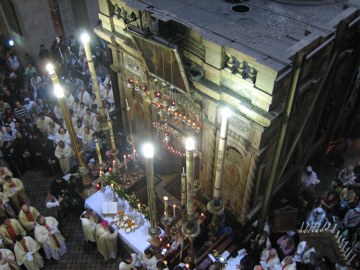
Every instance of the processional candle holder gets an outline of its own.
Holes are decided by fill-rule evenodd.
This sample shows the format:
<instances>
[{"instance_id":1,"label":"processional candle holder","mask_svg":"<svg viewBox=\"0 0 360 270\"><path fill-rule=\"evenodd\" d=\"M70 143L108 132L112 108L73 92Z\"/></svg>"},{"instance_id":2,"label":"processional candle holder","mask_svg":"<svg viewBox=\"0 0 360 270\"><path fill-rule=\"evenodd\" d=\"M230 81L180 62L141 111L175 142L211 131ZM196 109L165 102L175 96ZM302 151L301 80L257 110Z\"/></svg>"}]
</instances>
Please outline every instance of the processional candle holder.
<instances>
[{"instance_id":1,"label":"processional candle holder","mask_svg":"<svg viewBox=\"0 0 360 270\"><path fill-rule=\"evenodd\" d=\"M171 231L170 231L174 222L175 218L172 216L167 216L167 218L164 214L161 218L161 222L165 228L165 235L166 237L170 242L171 238Z\"/></svg>"}]
</instances>

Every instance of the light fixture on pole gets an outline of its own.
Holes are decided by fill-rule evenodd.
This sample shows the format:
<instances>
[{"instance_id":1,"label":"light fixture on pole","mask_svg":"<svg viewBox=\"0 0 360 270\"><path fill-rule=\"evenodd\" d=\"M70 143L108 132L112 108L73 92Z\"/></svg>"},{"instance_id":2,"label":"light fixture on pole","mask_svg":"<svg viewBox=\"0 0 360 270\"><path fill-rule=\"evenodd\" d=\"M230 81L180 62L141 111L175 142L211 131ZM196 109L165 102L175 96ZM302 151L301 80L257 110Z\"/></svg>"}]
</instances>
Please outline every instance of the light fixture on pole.
<instances>
[{"instance_id":1,"label":"light fixture on pole","mask_svg":"<svg viewBox=\"0 0 360 270\"><path fill-rule=\"evenodd\" d=\"M151 237L150 243L154 254L160 254L160 249L161 243L159 238L160 230L157 225L157 219L156 198L155 194L154 173L154 168L153 164L154 150L152 143L145 143L143 146L143 154L145 158L146 171L147 189L148 203L150 215L150 227L148 230L148 232Z\"/></svg>"},{"instance_id":2,"label":"light fixture on pole","mask_svg":"<svg viewBox=\"0 0 360 270\"><path fill-rule=\"evenodd\" d=\"M188 257L188 261L193 267L196 263L196 259L194 247L193 243L194 239L198 236L200 232L200 228L197 221L195 219L195 206L194 202L195 190L194 184L195 180L195 142L193 138L187 138L185 142L186 156L186 168L187 190L187 216L186 221L182 228L183 235L185 235L189 240L190 244L190 248Z\"/></svg>"},{"instance_id":3,"label":"light fixture on pole","mask_svg":"<svg viewBox=\"0 0 360 270\"><path fill-rule=\"evenodd\" d=\"M208 202L207 207L209 211L213 214L209 229L209 243L213 242L217 237L219 227L218 222L218 216L223 213L224 207L223 201L221 197L222 179L225 155L225 150L227 141L227 137L229 122L229 117L231 116L231 112L228 107L224 107L221 112L222 114L222 118L220 130L220 135L218 147L217 158L215 170L215 178L214 185L213 198Z\"/></svg>"},{"instance_id":4,"label":"light fixture on pole","mask_svg":"<svg viewBox=\"0 0 360 270\"><path fill-rule=\"evenodd\" d=\"M57 98L64 117L65 124L68 130L73 150L74 150L75 156L79 166L79 171L82 177L83 186L87 187L91 185L91 179L89 174L89 170L85 164L81 151L76 133L72 124L72 121L64 97L64 91L60 84L53 65L50 63L45 66L49 74L54 87L54 93Z\"/></svg>"},{"instance_id":5,"label":"light fixture on pole","mask_svg":"<svg viewBox=\"0 0 360 270\"><path fill-rule=\"evenodd\" d=\"M103 102L101 95L99 86L96 74L96 71L94 63L90 46L90 37L88 33L83 33L81 36L81 41L83 42L84 48L85 53L91 77L93 84L95 94L99 110L100 116L100 128L105 131L106 135L107 133L107 138L111 141L111 145L113 154L115 155L117 150L116 149L115 140L111 140L111 132L113 135L112 124L111 122L109 126L109 121L111 121L111 118L107 117L105 113ZM109 135L105 130L109 130L110 136L109 138Z\"/></svg>"}]
</instances>

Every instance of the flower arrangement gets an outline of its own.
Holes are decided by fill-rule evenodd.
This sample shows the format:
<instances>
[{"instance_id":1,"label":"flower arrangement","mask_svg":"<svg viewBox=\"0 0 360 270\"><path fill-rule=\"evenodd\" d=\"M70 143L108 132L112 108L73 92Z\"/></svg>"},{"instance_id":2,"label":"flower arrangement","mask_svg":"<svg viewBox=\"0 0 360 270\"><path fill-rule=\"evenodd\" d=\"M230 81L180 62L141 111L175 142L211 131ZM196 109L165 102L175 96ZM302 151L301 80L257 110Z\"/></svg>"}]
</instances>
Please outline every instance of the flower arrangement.
<instances>
[{"instance_id":1,"label":"flower arrangement","mask_svg":"<svg viewBox=\"0 0 360 270\"><path fill-rule=\"evenodd\" d=\"M103 176L103 181L104 185L108 185L111 186L115 194L117 194L118 198L124 201L127 201L130 207L137 211L143 215L145 219L149 220L150 218L150 214L148 205L140 204L140 200L138 199L134 193L130 194L128 192L123 186L118 183L116 175L112 173L108 173L104 175Z\"/></svg>"}]
</instances>

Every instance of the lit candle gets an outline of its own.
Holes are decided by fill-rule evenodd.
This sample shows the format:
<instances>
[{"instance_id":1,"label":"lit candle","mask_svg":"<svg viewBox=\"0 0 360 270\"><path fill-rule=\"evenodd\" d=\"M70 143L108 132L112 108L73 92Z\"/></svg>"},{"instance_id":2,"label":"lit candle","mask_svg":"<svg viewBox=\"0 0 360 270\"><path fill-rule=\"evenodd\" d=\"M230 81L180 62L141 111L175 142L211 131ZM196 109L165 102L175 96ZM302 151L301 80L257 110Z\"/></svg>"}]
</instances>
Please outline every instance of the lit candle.
<instances>
[{"instance_id":1,"label":"lit candle","mask_svg":"<svg viewBox=\"0 0 360 270\"><path fill-rule=\"evenodd\" d=\"M114 169L114 174L116 171L115 160L113 160L112 164Z\"/></svg>"},{"instance_id":2,"label":"lit candle","mask_svg":"<svg viewBox=\"0 0 360 270\"><path fill-rule=\"evenodd\" d=\"M124 161L125 169L127 170L128 169L127 164L127 158L125 154L124 156Z\"/></svg>"},{"instance_id":3,"label":"lit candle","mask_svg":"<svg viewBox=\"0 0 360 270\"><path fill-rule=\"evenodd\" d=\"M176 206L174 203L173 208L173 215L175 218L176 214Z\"/></svg>"},{"instance_id":4,"label":"lit candle","mask_svg":"<svg viewBox=\"0 0 360 270\"><path fill-rule=\"evenodd\" d=\"M140 211L141 207L141 204L138 204L138 208Z\"/></svg>"},{"instance_id":5,"label":"lit candle","mask_svg":"<svg viewBox=\"0 0 360 270\"><path fill-rule=\"evenodd\" d=\"M185 266L188 270L190 266L188 263L187 264L186 262Z\"/></svg>"},{"instance_id":6,"label":"lit candle","mask_svg":"<svg viewBox=\"0 0 360 270\"><path fill-rule=\"evenodd\" d=\"M111 188L113 191L114 187L114 184L112 182L111 184Z\"/></svg>"},{"instance_id":7,"label":"lit candle","mask_svg":"<svg viewBox=\"0 0 360 270\"><path fill-rule=\"evenodd\" d=\"M165 219L168 219L168 208L167 210L168 206L168 197L166 196L163 197L164 203L164 209L165 213L164 211Z\"/></svg>"},{"instance_id":8,"label":"lit candle","mask_svg":"<svg viewBox=\"0 0 360 270\"><path fill-rule=\"evenodd\" d=\"M113 168L109 167L109 173L112 173L112 169Z\"/></svg>"},{"instance_id":9,"label":"lit candle","mask_svg":"<svg viewBox=\"0 0 360 270\"><path fill-rule=\"evenodd\" d=\"M200 219L204 219L205 216L204 213L201 213L200 217L202 218Z\"/></svg>"},{"instance_id":10,"label":"lit candle","mask_svg":"<svg viewBox=\"0 0 360 270\"><path fill-rule=\"evenodd\" d=\"M135 164L136 161L136 149L134 149L133 152L134 157L133 160Z\"/></svg>"},{"instance_id":11,"label":"lit candle","mask_svg":"<svg viewBox=\"0 0 360 270\"><path fill-rule=\"evenodd\" d=\"M166 245L167 249L170 249L170 244L169 243Z\"/></svg>"}]
</instances>

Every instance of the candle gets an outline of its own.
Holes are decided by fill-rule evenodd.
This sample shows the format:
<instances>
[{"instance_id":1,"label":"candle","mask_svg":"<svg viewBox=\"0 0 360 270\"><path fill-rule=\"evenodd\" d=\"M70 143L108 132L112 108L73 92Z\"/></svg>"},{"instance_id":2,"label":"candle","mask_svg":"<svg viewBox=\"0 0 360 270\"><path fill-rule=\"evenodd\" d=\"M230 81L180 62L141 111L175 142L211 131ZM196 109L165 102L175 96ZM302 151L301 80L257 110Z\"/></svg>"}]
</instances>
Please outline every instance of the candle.
<instances>
[{"instance_id":1,"label":"candle","mask_svg":"<svg viewBox=\"0 0 360 270\"><path fill-rule=\"evenodd\" d=\"M130 108L129 107L128 101L129 100L125 99L126 103L126 109Z\"/></svg>"},{"instance_id":2,"label":"candle","mask_svg":"<svg viewBox=\"0 0 360 270\"><path fill-rule=\"evenodd\" d=\"M111 182L111 188L113 191L114 186L113 182L112 184Z\"/></svg>"},{"instance_id":3,"label":"candle","mask_svg":"<svg viewBox=\"0 0 360 270\"><path fill-rule=\"evenodd\" d=\"M125 169L127 170L128 169L127 164L127 158L125 154L124 156L124 161Z\"/></svg>"},{"instance_id":4,"label":"candle","mask_svg":"<svg viewBox=\"0 0 360 270\"><path fill-rule=\"evenodd\" d=\"M138 204L138 208L140 211L141 207L141 204Z\"/></svg>"},{"instance_id":5,"label":"candle","mask_svg":"<svg viewBox=\"0 0 360 270\"><path fill-rule=\"evenodd\" d=\"M113 160L112 163L114 170L114 174L116 171L115 160Z\"/></svg>"},{"instance_id":6,"label":"candle","mask_svg":"<svg viewBox=\"0 0 360 270\"><path fill-rule=\"evenodd\" d=\"M183 171L181 175L181 206L182 206L186 205L187 197L187 187L186 176L185 169L183 166Z\"/></svg>"},{"instance_id":7,"label":"candle","mask_svg":"<svg viewBox=\"0 0 360 270\"><path fill-rule=\"evenodd\" d=\"M136 161L136 148L135 150L134 148L133 153L134 159L133 157L134 164Z\"/></svg>"},{"instance_id":8,"label":"candle","mask_svg":"<svg viewBox=\"0 0 360 270\"><path fill-rule=\"evenodd\" d=\"M112 173L112 169L113 168L109 167L109 173Z\"/></svg>"},{"instance_id":9,"label":"candle","mask_svg":"<svg viewBox=\"0 0 360 270\"><path fill-rule=\"evenodd\" d=\"M174 203L173 208L173 216L176 217L176 206Z\"/></svg>"},{"instance_id":10,"label":"candle","mask_svg":"<svg viewBox=\"0 0 360 270\"><path fill-rule=\"evenodd\" d=\"M166 245L167 249L170 249L170 244L169 243Z\"/></svg>"},{"instance_id":11,"label":"candle","mask_svg":"<svg viewBox=\"0 0 360 270\"><path fill-rule=\"evenodd\" d=\"M201 213L200 217L202 218L200 219L204 219L205 216L204 213Z\"/></svg>"},{"instance_id":12,"label":"candle","mask_svg":"<svg viewBox=\"0 0 360 270\"><path fill-rule=\"evenodd\" d=\"M164 211L165 219L168 219L168 208L167 210L168 206L168 197L166 196L163 197L164 203L164 209L165 213Z\"/></svg>"}]
</instances>

